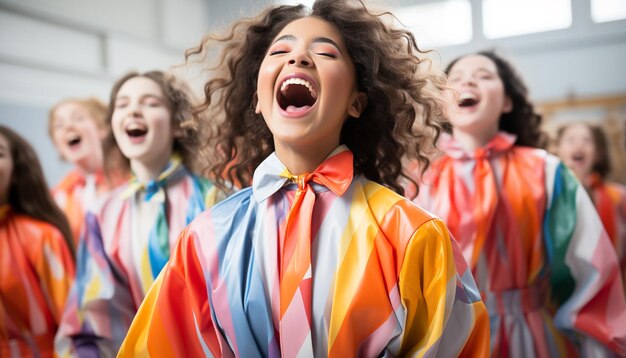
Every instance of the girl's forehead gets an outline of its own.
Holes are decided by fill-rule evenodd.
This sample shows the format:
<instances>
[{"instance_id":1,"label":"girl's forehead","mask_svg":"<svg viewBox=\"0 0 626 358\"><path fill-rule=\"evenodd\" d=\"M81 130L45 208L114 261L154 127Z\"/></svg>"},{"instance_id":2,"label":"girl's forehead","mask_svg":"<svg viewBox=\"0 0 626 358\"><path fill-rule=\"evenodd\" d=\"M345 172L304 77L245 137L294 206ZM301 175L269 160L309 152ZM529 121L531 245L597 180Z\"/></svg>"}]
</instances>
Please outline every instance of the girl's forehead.
<instances>
[{"instance_id":1,"label":"girl's forehead","mask_svg":"<svg viewBox=\"0 0 626 358\"><path fill-rule=\"evenodd\" d=\"M286 35L291 35L293 40L297 40L301 38L310 38L325 37L330 38L343 45L343 37L337 28L331 23L318 17L312 16L308 16L302 18L296 19L285 26L276 37L277 40Z\"/></svg>"},{"instance_id":2,"label":"girl's forehead","mask_svg":"<svg viewBox=\"0 0 626 358\"><path fill-rule=\"evenodd\" d=\"M117 96L140 95L147 94L163 96L163 91L161 87L158 83L151 79L146 77L139 76L131 78L122 84L118 91Z\"/></svg>"},{"instance_id":3,"label":"girl's forehead","mask_svg":"<svg viewBox=\"0 0 626 358\"><path fill-rule=\"evenodd\" d=\"M567 134L571 136L591 136L591 130L588 125L587 125L583 123L574 123L565 128L564 133L565 134Z\"/></svg>"},{"instance_id":4,"label":"girl's forehead","mask_svg":"<svg viewBox=\"0 0 626 358\"><path fill-rule=\"evenodd\" d=\"M469 55L461 58L451 67L450 72L451 73L454 71L470 71L474 70L483 69L488 70L493 72L497 72L497 68L495 63L489 58L483 55Z\"/></svg>"}]
</instances>

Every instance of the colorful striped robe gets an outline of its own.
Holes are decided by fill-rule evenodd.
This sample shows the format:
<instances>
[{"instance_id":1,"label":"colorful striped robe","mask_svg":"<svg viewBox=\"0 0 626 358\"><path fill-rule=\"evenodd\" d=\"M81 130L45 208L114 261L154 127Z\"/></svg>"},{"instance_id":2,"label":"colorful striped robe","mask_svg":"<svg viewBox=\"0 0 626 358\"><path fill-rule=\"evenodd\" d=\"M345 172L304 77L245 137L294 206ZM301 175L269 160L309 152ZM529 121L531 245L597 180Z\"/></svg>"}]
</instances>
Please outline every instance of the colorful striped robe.
<instances>
[{"instance_id":1,"label":"colorful striped robe","mask_svg":"<svg viewBox=\"0 0 626 358\"><path fill-rule=\"evenodd\" d=\"M595 356L607 348L626 355L626 305L616 255L595 209L584 188L558 159L543 150L513 145L516 137L500 132L485 146L467 154L451 136L445 136L440 143L446 155L434 163L425 177L416 202L440 216L449 226L471 268L490 315L492 356L531 357L555 357L576 355L575 351L581 349Z\"/></svg>"},{"instance_id":2,"label":"colorful striped robe","mask_svg":"<svg viewBox=\"0 0 626 358\"><path fill-rule=\"evenodd\" d=\"M156 180L145 186L133 179L127 185L117 189L87 213L85 226L77 254L77 282L72 288L55 343L55 349L60 356L74 355L83 356L98 353L102 356L113 356L119 348L134 316L146 293L167 261L180 233L188 223L216 200L216 188L209 182L193 175L182 165L179 158L175 157Z\"/></svg>"},{"instance_id":3,"label":"colorful striped robe","mask_svg":"<svg viewBox=\"0 0 626 358\"><path fill-rule=\"evenodd\" d=\"M626 290L626 186L616 183L602 181L599 177L593 176L588 190L604 226L610 238L617 253L620 264L623 282Z\"/></svg>"},{"instance_id":4,"label":"colorful striped robe","mask_svg":"<svg viewBox=\"0 0 626 358\"><path fill-rule=\"evenodd\" d=\"M186 228L170 261L142 304L119 354L123 357L149 354L153 356L220 357L352 357L461 355L479 357L488 355L488 325L486 312L465 263L441 221L390 190L359 176L353 178L353 155L345 146L340 146L311 174L292 176L274 153L255 170L252 187L240 191L201 215Z\"/></svg>"},{"instance_id":5,"label":"colorful striped robe","mask_svg":"<svg viewBox=\"0 0 626 358\"><path fill-rule=\"evenodd\" d=\"M14 212L6 205L0 208L0 357L52 357L54 337L58 327L66 300L75 275L74 261L71 256L70 250L61 233L57 228L49 224Z\"/></svg>"}]
</instances>

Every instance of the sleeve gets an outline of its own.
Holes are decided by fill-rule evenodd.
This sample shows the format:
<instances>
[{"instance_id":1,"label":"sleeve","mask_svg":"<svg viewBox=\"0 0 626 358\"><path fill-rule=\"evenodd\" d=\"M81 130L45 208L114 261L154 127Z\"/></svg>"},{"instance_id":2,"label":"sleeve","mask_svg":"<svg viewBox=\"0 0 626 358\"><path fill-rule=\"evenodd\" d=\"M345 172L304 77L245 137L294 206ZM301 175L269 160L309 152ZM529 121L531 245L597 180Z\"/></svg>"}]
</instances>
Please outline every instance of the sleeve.
<instances>
[{"instance_id":1,"label":"sleeve","mask_svg":"<svg viewBox=\"0 0 626 358\"><path fill-rule=\"evenodd\" d=\"M450 235L444 223L439 219L432 219L421 225L413 235L408 245L400 274L400 292L402 301L406 310L406 326L400 356L433 356L450 357L455 356L488 357L490 352L489 339L489 322L487 313L471 274L458 247Z\"/></svg>"},{"instance_id":2,"label":"sleeve","mask_svg":"<svg viewBox=\"0 0 626 358\"><path fill-rule=\"evenodd\" d=\"M549 203L544 222L544 233L551 272L552 297L557 308L554 321L557 327L564 330L573 330L583 334L582 349L586 350L588 345L597 346L595 341L621 355L626 355L626 304L616 255L610 240L588 195L570 171L562 163L557 162L552 170L547 170L549 187L548 196ZM598 346L592 351L598 352Z\"/></svg>"},{"instance_id":3,"label":"sleeve","mask_svg":"<svg viewBox=\"0 0 626 358\"><path fill-rule=\"evenodd\" d=\"M179 236L178 243L169 261L147 294L132 324L119 352L119 357L154 356L180 357L221 356L220 340L214 324L214 318L208 296L208 291L196 245L196 235L187 228Z\"/></svg>"},{"instance_id":4,"label":"sleeve","mask_svg":"<svg viewBox=\"0 0 626 358\"><path fill-rule=\"evenodd\" d=\"M43 292L47 296L50 306L50 310L57 325L60 321L61 317L70 289L75 277L75 265L68 246L60 232L55 228L51 227L50 229L45 231L42 243L42 249L39 257L34 264Z\"/></svg>"},{"instance_id":5,"label":"sleeve","mask_svg":"<svg viewBox=\"0 0 626 358\"><path fill-rule=\"evenodd\" d=\"M114 356L123 340L134 315L136 308L133 302L127 281L123 276L114 266L105 252L99 223L95 215L87 213L85 225L77 254L77 270L76 281L72 287L55 341L55 351L60 356Z\"/></svg>"}]
</instances>

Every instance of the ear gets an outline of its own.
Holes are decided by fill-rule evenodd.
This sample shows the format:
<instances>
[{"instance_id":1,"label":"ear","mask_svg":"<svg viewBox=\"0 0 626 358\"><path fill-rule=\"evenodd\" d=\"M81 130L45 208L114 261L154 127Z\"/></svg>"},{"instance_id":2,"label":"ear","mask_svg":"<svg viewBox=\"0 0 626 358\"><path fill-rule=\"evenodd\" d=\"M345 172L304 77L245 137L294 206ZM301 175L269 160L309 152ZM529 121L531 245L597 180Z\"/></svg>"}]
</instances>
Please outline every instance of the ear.
<instances>
[{"instance_id":1,"label":"ear","mask_svg":"<svg viewBox=\"0 0 626 358\"><path fill-rule=\"evenodd\" d=\"M367 95L363 92L355 92L352 99L347 111L348 115L355 118L359 118L365 108L367 104Z\"/></svg>"},{"instance_id":2,"label":"ear","mask_svg":"<svg viewBox=\"0 0 626 358\"><path fill-rule=\"evenodd\" d=\"M513 104L511 98L508 96L506 96L504 102L502 113L510 113L513 109Z\"/></svg>"}]
</instances>

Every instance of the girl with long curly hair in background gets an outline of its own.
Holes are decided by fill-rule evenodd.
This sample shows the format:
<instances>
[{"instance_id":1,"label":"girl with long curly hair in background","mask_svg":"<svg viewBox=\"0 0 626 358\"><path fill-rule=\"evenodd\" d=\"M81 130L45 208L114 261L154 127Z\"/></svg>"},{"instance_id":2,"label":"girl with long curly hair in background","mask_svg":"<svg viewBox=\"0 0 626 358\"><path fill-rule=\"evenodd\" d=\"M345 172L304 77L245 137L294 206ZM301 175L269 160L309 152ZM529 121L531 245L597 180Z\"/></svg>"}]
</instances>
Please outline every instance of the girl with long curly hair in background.
<instances>
[{"instance_id":1,"label":"girl with long curly hair in background","mask_svg":"<svg viewBox=\"0 0 626 358\"><path fill-rule=\"evenodd\" d=\"M489 312L491 325L491 354L497 357L547 357L576 356L581 349L590 356L600 356L608 350L626 355L626 304L615 253L599 218L584 188L558 158L539 148L544 140L539 128L541 117L535 112L524 84L510 63L495 53L487 51L463 56L453 61L447 68L448 84L452 90L448 98L447 114L451 128L451 135L443 135L438 144L444 155L435 161L424 177L416 201L443 219L460 245Z\"/></svg>"},{"instance_id":2,"label":"girl with long curly hair in background","mask_svg":"<svg viewBox=\"0 0 626 358\"><path fill-rule=\"evenodd\" d=\"M72 288L55 343L55 350L61 356L71 355L84 356L111 356L117 352L135 314L148 290L167 261L181 231L196 216L217 200L217 189L211 182L194 174L191 170L195 167L198 123L191 110L192 103L184 85L179 80L160 71L152 71L144 73L131 73L120 78L112 88L108 119L114 136L107 140L108 145L118 145L126 159L133 175L127 183L110 193L90 208L86 216L77 254L77 282Z\"/></svg>"}]
</instances>

